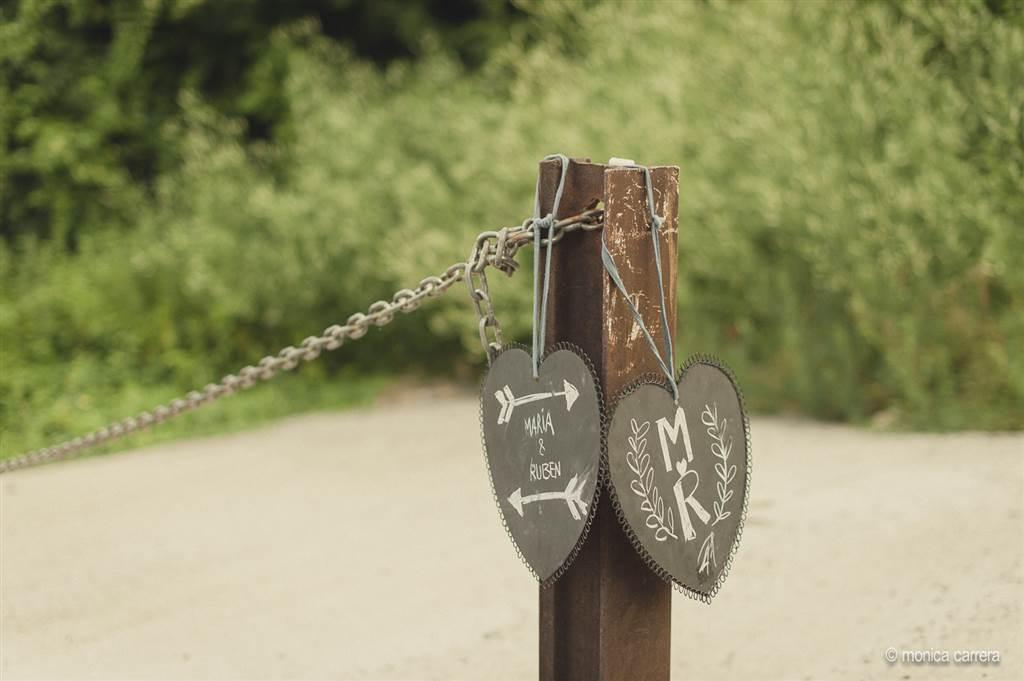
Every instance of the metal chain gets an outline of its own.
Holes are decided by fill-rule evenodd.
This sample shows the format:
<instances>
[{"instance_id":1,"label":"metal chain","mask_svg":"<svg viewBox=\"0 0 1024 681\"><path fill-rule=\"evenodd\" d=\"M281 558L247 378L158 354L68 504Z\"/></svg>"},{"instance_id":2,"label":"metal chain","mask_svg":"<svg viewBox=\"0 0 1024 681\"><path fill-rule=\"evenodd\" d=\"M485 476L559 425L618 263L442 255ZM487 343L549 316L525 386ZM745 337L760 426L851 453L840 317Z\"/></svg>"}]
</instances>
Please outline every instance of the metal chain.
<instances>
[{"instance_id":1,"label":"metal chain","mask_svg":"<svg viewBox=\"0 0 1024 681\"><path fill-rule=\"evenodd\" d=\"M516 227L484 232L478 236L468 259L450 266L439 275L425 278L413 289L401 289L395 293L390 301L380 300L369 306L366 313L357 312L349 317L344 325L330 325L321 335L306 337L298 347L288 346L275 355L268 355L259 361L204 387L156 408L116 422L98 430L65 442L0 461L0 474L73 457L148 427L160 424L177 416L273 378L280 372L294 369L301 363L314 360L323 352L338 349L347 340L356 340L364 336L371 326L383 327L393 320L397 312L408 313L417 309L423 302L443 295L456 283L465 279L470 285L470 295L478 313L481 338L489 360L502 343L501 331L488 290L485 268L493 267L511 276L518 267L515 257L522 247L531 243L533 236L533 218ZM575 231L593 231L603 227L603 211L592 209L557 222L549 239L542 240L544 245L557 242L566 234ZM488 341L486 328L493 328L494 342Z\"/></svg>"}]
</instances>

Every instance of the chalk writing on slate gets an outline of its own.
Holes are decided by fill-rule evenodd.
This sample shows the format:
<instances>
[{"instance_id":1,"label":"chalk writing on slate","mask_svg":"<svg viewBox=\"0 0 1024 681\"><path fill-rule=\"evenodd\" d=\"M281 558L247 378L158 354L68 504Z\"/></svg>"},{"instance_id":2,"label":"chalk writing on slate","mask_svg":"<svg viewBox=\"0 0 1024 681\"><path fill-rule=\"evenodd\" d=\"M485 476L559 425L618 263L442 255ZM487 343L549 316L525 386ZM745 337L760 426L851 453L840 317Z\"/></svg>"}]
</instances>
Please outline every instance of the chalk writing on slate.
<instances>
[{"instance_id":1,"label":"chalk writing on slate","mask_svg":"<svg viewBox=\"0 0 1024 681\"><path fill-rule=\"evenodd\" d=\"M679 396L678 404L664 384L644 381L627 389L616 400L609 427L607 457L614 502L636 547L658 573L702 600L710 600L722 584L741 534L747 501L750 463L749 427L741 395L729 370L715 360L701 357L687 363L677 381Z\"/></svg>"},{"instance_id":2,"label":"chalk writing on slate","mask_svg":"<svg viewBox=\"0 0 1024 681\"><path fill-rule=\"evenodd\" d=\"M486 458L491 481L502 519L523 560L542 583L554 580L573 557L583 539L594 511L601 453L601 397L588 362L578 350L562 347L548 354L540 364L538 378L533 378L531 356L519 347L509 347L495 358L485 379L481 397L481 415Z\"/></svg>"}]
</instances>

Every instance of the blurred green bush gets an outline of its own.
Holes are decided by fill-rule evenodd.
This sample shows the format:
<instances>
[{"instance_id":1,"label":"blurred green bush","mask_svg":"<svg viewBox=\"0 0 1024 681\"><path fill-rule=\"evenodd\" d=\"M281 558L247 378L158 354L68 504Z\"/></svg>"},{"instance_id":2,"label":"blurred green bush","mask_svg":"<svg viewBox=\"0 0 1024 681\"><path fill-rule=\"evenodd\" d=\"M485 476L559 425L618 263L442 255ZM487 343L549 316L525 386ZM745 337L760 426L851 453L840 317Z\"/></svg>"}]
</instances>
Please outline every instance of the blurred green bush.
<instances>
[{"instance_id":1,"label":"blurred green bush","mask_svg":"<svg viewBox=\"0 0 1024 681\"><path fill-rule=\"evenodd\" d=\"M179 94L185 89L195 92L214 110L244 123L243 138L247 141L281 139L290 104L284 88L288 75L289 50L301 44L299 40L277 41L274 35L304 20L318 22L317 34L349 46L360 56L380 64L416 57L438 42L467 65L481 64L494 43L509 35L509 27L523 27L524 12L504 0L405 0L401 2L345 0L230 0L122 0L112 3L93 0L21 0L0 5L0 93L0 147L5 151L0 160L0 235L10 240L26 234L55 239L74 249L80 236L102 228L135 226L139 203L160 173L180 163L179 147L167 133L167 123L180 119Z\"/></svg>"},{"instance_id":2,"label":"blurred green bush","mask_svg":"<svg viewBox=\"0 0 1024 681\"><path fill-rule=\"evenodd\" d=\"M462 257L477 231L516 223L530 211L536 161L549 152L681 165L679 351L717 353L736 369L755 409L857 421L875 416L908 428L1024 428L1024 11L1016 3L689 3L522 4L517 18L524 26L470 67L441 40L425 37L416 59L373 64L328 36L315 21L292 20L273 30L265 48L280 63L278 96L284 103L266 139L252 136L249 120L184 81L159 132L162 162L148 185L135 181L129 163L103 162L124 172L119 180L92 185L86 202L63 218L78 235L70 245L51 230L18 230L17 219L32 201L55 201L5 191L5 240L0 251L0 341L3 345L0 404L4 456L114 416L143 385L161 392L194 387L306 336ZM458 293L326 359L328 371L448 370L481 362L467 303ZM496 284L499 313L515 335L528 336L529 276ZM5 108L6 174L11 173L11 131L42 124L43 110ZM86 152L80 169L89 178L89 158L122 153L109 135ZM75 135L93 135L94 112L70 127ZM62 145L35 149L38 163L54 162ZM118 224L97 222L104 206L118 206Z\"/></svg>"}]
</instances>

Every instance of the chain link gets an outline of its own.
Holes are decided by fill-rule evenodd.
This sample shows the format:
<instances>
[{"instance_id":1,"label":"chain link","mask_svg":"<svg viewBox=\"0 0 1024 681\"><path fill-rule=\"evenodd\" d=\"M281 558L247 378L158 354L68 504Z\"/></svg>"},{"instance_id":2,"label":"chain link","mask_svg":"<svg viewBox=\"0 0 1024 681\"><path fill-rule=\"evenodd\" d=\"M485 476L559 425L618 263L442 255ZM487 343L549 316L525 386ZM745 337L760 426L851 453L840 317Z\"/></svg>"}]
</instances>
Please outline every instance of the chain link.
<instances>
[{"instance_id":1,"label":"chain link","mask_svg":"<svg viewBox=\"0 0 1024 681\"><path fill-rule=\"evenodd\" d=\"M163 422L273 378L282 371L292 370L304 362L315 360L323 352L337 349L347 341L362 338L372 326L382 327L390 323L398 312L409 313L419 308L422 303L441 296L464 278L470 286L470 296L477 310L481 339L489 361L502 344L501 330L494 311L487 284L485 268L493 267L511 276L518 267L515 257L522 247L532 242L533 220L528 218L521 226L480 233L468 259L451 265L439 275L425 277L414 289L402 289L394 293L390 301L381 300L371 304L365 313L358 312L350 316L343 325L331 325L318 336L308 336L297 346L289 346L220 380L156 408L116 422L80 437L5 460L0 460L0 474L80 455L86 451ZM557 242L566 234L575 231L593 231L603 227L603 211L592 209L555 223L551 238L541 241L545 245ZM494 341L488 341L487 328L493 329Z\"/></svg>"}]
</instances>

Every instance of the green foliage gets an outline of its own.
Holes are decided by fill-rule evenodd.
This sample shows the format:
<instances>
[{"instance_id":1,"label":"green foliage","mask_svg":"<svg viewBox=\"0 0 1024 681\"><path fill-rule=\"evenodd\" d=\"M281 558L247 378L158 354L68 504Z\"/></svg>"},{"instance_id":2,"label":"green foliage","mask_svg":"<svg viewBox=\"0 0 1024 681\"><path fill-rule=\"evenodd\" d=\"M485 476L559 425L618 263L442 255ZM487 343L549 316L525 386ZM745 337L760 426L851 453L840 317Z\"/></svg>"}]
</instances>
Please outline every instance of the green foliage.
<instances>
[{"instance_id":1,"label":"green foliage","mask_svg":"<svg viewBox=\"0 0 1024 681\"><path fill-rule=\"evenodd\" d=\"M0 418L21 445L32 446L82 424L54 416L51 405L74 404L99 380L106 396L127 395L134 385L186 390L306 336L464 256L471 238L481 229L514 224L530 212L536 160L552 151L681 166L679 352L714 352L734 366L755 408L857 421L881 414L907 428L1024 428L1024 313L1024 21L1017 5L972 3L721 3L598 4L585 10L565 5L525 5L527 34L551 36L542 42L516 40L496 46L475 71L440 47L380 69L300 23L273 32L273 50L283 55L288 119L268 141L251 140L243 118L187 86L175 100L182 113L161 128L177 162L155 175L150 198L130 199L131 230L87 229L73 254L51 241L23 240L0 251L0 330L5 366L0 381ZM325 372L464 367L481 359L465 299L456 294L326 358ZM499 314L515 336L528 337L529 276L493 282ZM116 416L121 411L92 401L93 415Z\"/></svg>"},{"instance_id":2,"label":"green foliage","mask_svg":"<svg viewBox=\"0 0 1024 681\"><path fill-rule=\"evenodd\" d=\"M180 162L177 141L166 133L167 123L180 120L179 94L183 88L197 92L218 112L245 122L244 135L249 141L279 136L289 120L289 102L283 93L288 74L288 46L295 46L312 27L379 63L419 54L434 44L443 44L469 64L481 63L492 45L508 38L523 14L503 0L356 2L349 0L298 0L290 3L253 0L127 0L111 3L76 0L22 0L0 8L0 173L0 233L11 244L24 235L49 237L75 248L80 235L109 226L134 227L140 202L147 199L157 175ZM287 43L276 38L283 33L292 38Z\"/></svg>"}]
</instances>

